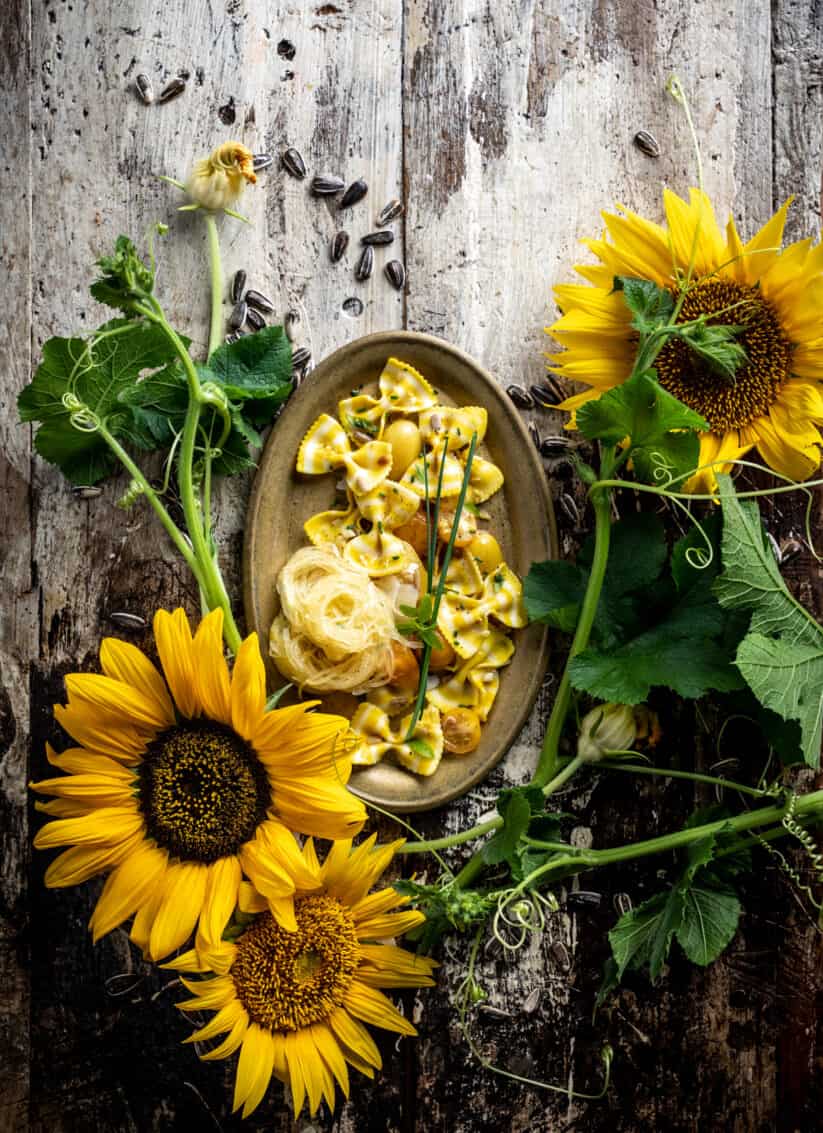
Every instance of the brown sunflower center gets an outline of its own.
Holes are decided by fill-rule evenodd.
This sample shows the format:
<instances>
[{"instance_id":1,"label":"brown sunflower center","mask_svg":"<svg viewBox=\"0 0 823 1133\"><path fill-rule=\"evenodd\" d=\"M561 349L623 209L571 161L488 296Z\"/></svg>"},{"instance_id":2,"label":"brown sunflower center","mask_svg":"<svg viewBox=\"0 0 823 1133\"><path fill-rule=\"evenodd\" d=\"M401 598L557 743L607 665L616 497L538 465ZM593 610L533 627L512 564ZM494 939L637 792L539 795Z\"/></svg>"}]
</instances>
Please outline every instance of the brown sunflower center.
<instances>
[{"instance_id":1,"label":"brown sunflower center","mask_svg":"<svg viewBox=\"0 0 823 1133\"><path fill-rule=\"evenodd\" d=\"M270 1030L295 1031L326 1018L342 1003L358 965L360 956L354 923L349 910L335 899L323 895L298 898L295 902L296 932L285 931L268 912L260 916L239 940L231 972L238 997L253 1021Z\"/></svg>"},{"instance_id":2,"label":"brown sunflower center","mask_svg":"<svg viewBox=\"0 0 823 1133\"><path fill-rule=\"evenodd\" d=\"M139 771L140 805L149 834L175 857L208 863L235 853L253 834L272 802L272 792L265 769L250 746L229 729L213 723L192 721L164 732L149 745Z\"/></svg>"},{"instance_id":3,"label":"brown sunflower center","mask_svg":"<svg viewBox=\"0 0 823 1133\"><path fill-rule=\"evenodd\" d=\"M693 286L687 293L677 321L682 323L704 315L708 324L736 325L742 327L736 338L745 351L747 360L738 368L732 379L720 375L685 343L678 339L670 339L660 351L654 364L661 384L671 393L705 418L714 432L723 433L738 428L767 413L789 372L791 344L783 332L773 308L761 295L758 289L723 280L710 280Z\"/></svg>"}]
</instances>

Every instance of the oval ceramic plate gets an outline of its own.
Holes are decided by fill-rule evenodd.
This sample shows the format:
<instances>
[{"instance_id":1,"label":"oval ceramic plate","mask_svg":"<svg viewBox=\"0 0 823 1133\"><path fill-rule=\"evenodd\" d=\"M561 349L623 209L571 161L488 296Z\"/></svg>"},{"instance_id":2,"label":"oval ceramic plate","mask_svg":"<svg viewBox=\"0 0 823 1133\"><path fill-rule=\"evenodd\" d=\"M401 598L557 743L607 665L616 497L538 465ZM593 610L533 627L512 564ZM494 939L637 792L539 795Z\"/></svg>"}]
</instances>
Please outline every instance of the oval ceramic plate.
<instances>
[{"instance_id":1,"label":"oval ceramic plate","mask_svg":"<svg viewBox=\"0 0 823 1133\"><path fill-rule=\"evenodd\" d=\"M490 417L486 439L480 449L502 469L506 480L503 489L482 506L491 519L487 525L500 542L507 563L522 578L533 562L555 556L556 538L551 500L540 459L513 405L487 372L461 351L434 337L411 332L387 332L364 337L336 351L318 366L290 400L266 443L254 485L246 523L244 557L244 600L248 629L257 631L265 652L269 628L278 608L275 584L279 570L294 551L307 544L302 525L312 514L331 507L335 493L335 476L303 476L294 470L299 441L320 413L336 414L337 402L359 386L370 393L390 355L409 363L425 375L445 403L485 406ZM514 632L516 651L510 664L501 671L500 690L476 751L462 757L445 754L436 772L430 777L418 776L387 761L354 770L349 786L362 798L399 813L430 809L458 797L484 777L506 753L529 715L545 671L548 654L546 627L534 625ZM267 661L271 688L282 687L283 679L272 663Z\"/></svg>"}]
</instances>

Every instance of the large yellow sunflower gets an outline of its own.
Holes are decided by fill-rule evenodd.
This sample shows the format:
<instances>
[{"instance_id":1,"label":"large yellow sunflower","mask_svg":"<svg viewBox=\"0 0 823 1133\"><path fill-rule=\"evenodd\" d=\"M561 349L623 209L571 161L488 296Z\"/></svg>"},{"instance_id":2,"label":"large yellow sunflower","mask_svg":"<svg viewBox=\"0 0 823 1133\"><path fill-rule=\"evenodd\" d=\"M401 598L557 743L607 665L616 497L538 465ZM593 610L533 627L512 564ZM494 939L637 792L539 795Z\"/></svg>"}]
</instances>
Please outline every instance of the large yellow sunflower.
<instances>
[{"instance_id":1,"label":"large yellow sunflower","mask_svg":"<svg viewBox=\"0 0 823 1133\"><path fill-rule=\"evenodd\" d=\"M99 650L103 674L73 674L66 677L68 705L55 707L55 718L80 745L58 755L47 747L49 763L70 774L32 784L34 790L57 797L37 806L58 819L43 826L33 841L36 848L69 847L47 868L46 883L53 888L71 885L112 870L89 923L95 940L134 915L131 937L149 959L160 960L185 943L197 925L196 948L214 947L235 907L244 872L280 923L294 930L293 895L297 886L310 889L315 879L305 866L292 830L332 839L356 834L365 820L365 808L345 787L351 768L346 719L308 711L309 703L266 712L265 671L255 633L244 639L230 678L222 647L222 610L205 616L193 638L184 610L156 613L153 631L165 678L137 647L108 637Z\"/></svg>"},{"instance_id":2,"label":"large yellow sunflower","mask_svg":"<svg viewBox=\"0 0 823 1133\"><path fill-rule=\"evenodd\" d=\"M778 472L800 482L819 467L821 437L817 426L823 422L823 246L806 239L780 250L788 201L745 246L731 218L722 234L707 195L692 188L689 203L667 190L664 194L667 228L622 208L620 215L604 214L607 236L584 241L601 263L575 268L592 285L561 285L554 291L563 316L548 330L566 350L551 358L550 368L570 380L586 383L590 388L566 400L560 407L572 410L628 379L635 358L638 340L630 325L631 316L620 294L612 292L615 274L651 280L675 293L686 276L695 243L696 255L691 279L678 322L705 315L708 322L742 325L738 340L748 356L731 381L715 373L679 340L668 340L654 362L661 385L708 420L712 431L701 434L700 465L733 460L756 447L766 463ZM719 466L688 481L690 490L706 490L712 486Z\"/></svg>"},{"instance_id":3,"label":"large yellow sunflower","mask_svg":"<svg viewBox=\"0 0 823 1133\"><path fill-rule=\"evenodd\" d=\"M431 986L435 962L381 941L398 936L425 920L421 912L397 909L409 900L390 887L368 894L402 842L375 847L375 834L352 851L351 840L334 843L321 866L310 838L303 847L302 864L313 880L313 892L300 892L295 900L296 932L284 931L255 893L244 884L240 905L245 913L260 913L235 941L224 940L207 955L192 950L165 966L180 971L210 973L212 978L181 981L194 997L177 1005L185 1011L211 1010L218 1013L185 1041L200 1043L226 1033L224 1041L201 1057L210 1060L226 1058L239 1049L233 1109L243 1106L244 1118L261 1102L272 1076L290 1084L295 1115L301 1110L306 1095L313 1115L323 1098L334 1107L335 1079L348 1097L348 1064L372 1078L381 1065L380 1054L364 1023L411 1036L417 1031L379 989Z\"/></svg>"}]
</instances>

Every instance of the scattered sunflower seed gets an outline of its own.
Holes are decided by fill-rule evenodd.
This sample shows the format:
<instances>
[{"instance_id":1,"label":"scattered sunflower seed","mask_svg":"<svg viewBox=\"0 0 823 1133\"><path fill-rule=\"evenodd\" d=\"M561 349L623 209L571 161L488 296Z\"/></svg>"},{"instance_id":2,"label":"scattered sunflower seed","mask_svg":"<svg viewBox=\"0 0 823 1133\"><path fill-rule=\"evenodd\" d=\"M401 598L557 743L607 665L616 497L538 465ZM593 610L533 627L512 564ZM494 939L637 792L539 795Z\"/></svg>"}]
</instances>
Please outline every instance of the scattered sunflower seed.
<instances>
[{"instance_id":1,"label":"scattered sunflower seed","mask_svg":"<svg viewBox=\"0 0 823 1133\"><path fill-rule=\"evenodd\" d=\"M533 443L539 452L541 444L541 438L537 428L533 422L528 422L528 431Z\"/></svg>"},{"instance_id":2,"label":"scattered sunflower seed","mask_svg":"<svg viewBox=\"0 0 823 1133\"><path fill-rule=\"evenodd\" d=\"M557 396L557 392L547 384L536 384L531 386L529 391L536 405L541 408L548 409L556 408L557 404L563 399L563 395Z\"/></svg>"},{"instance_id":3,"label":"scattered sunflower seed","mask_svg":"<svg viewBox=\"0 0 823 1133\"><path fill-rule=\"evenodd\" d=\"M580 907L598 907L602 901L602 894L592 891L581 890L569 892L567 896L567 904Z\"/></svg>"},{"instance_id":4,"label":"scattered sunflower seed","mask_svg":"<svg viewBox=\"0 0 823 1133\"><path fill-rule=\"evenodd\" d=\"M300 347L292 354L292 370L303 370L311 360L311 351L306 347Z\"/></svg>"},{"instance_id":5,"label":"scattered sunflower seed","mask_svg":"<svg viewBox=\"0 0 823 1133\"><path fill-rule=\"evenodd\" d=\"M144 74L138 74L135 80L135 87L140 98L145 105L151 105L154 101L154 94L152 85L148 76Z\"/></svg>"},{"instance_id":6,"label":"scattered sunflower seed","mask_svg":"<svg viewBox=\"0 0 823 1133\"><path fill-rule=\"evenodd\" d=\"M75 486L71 489L72 493L75 497L80 499L89 500L97 498L101 495L103 491L102 487L96 486L86 486L81 485Z\"/></svg>"},{"instance_id":7,"label":"scattered sunflower seed","mask_svg":"<svg viewBox=\"0 0 823 1133\"><path fill-rule=\"evenodd\" d=\"M261 313L249 305L246 316L246 320L248 324L254 331L258 331L264 328L267 324Z\"/></svg>"},{"instance_id":8,"label":"scattered sunflower seed","mask_svg":"<svg viewBox=\"0 0 823 1133\"><path fill-rule=\"evenodd\" d=\"M507 1019L513 1017L511 1012L486 1004L481 1003L477 1009L487 1015L497 1018L503 1018Z\"/></svg>"},{"instance_id":9,"label":"scattered sunflower seed","mask_svg":"<svg viewBox=\"0 0 823 1133\"><path fill-rule=\"evenodd\" d=\"M165 103L181 95L186 89L186 82L182 77L177 77L167 84L160 93L157 100L159 104Z\"/></svg>"},{"instance_id":10,"label":"scattered sunflower seed","mask_svg":"<svg viewBox=\"0 0 823 1133\"><path fill-rule=\"evenodd\" d=\"M533 1014L538 1008L542 994L542 990L538 987L534 987L529 993L524 1000L520 1010L524 1014Z\"/></svg>"},{"instance_id":11,"label":"scattered sunflower seed","mask_svg":"<svg viewBox=\"0 0 823 1133\"><path fill-rule=\"evenodd\" d=\"M299 313L293 310L289 310L286 314L284 320L284 328L286 335L290 342L294 342L298 326L300 321L300 317Z\"/></svg>"},{"instance_id":12,"label":"scattered sunflower seed","mask_svg":"<svg viewBox=\"0 0 823 1133\"><path fill-rule=\"evenodd\" d=\"M633 140L636 147L649 157L656 158L660 157L661 153L661 149L659 144L655 137L649 132L645 130L640 130L634 136Z\"/></svg>"},{"instance_id":13,"label":"scattered sunflower seed","mask_svg":"<svg viewBox=\"0 0 823 1133\"><path fill-rule=\"evenodd\" d=\"M576 502L571 494L567 492L562 492L559 498L559 504L561 509L571 522L577 526L580 521L580 513Z\"/></svg>"},{"instance_id":14,"label":"scattered sunflower seed","mask_svg":"<svg viewBox=\"0 0 823 1133\"><path fill-rule=\"evenodd\" d=\"M272 166L274 160L273 155L262 153L253 155L253 170L256 172L260 172L267 169Z\"/></svg>"},{"instance_id":15,"label":"scattered sunflower seed","mask_svg":"<svg viewBox=\"0 0 823 1133\"><path fill-rule=\"evenodd\" d=\"M542 439L540 446L540 453L542 457L549 459L557 458L565 455L571 447L572 443L569 438L562 436L551 436Z\"/></svg>"},{"instance_id":16,"label":"scattered sunflower seed","mask_svg":"<svg viewBox=\"0 0 823 1133\"><path fill-rule=\"evenodd\" d=\"M515 384L507 386L506 393L510 399L517 408L524 410L529 410L534 408L534 401L530 394L525 388Z\"/></svg>"},{"instance_id":17,"label":"scattered sunflower seed","mask_svg":"<svg viewBox=\"0 0 823 1133\"><path fill-rule=\"evenodd\" d=\"M273 313L275 309L272 300L262 293L253 289L249 289L244 297L248 305L265 314L269 314Z\"/></svg>"},{"instance_id":18,"label":"scattered sunflower seed","mask_svg":"<svg viewBox=\"0 0 823 1133\"><path fill-rule=\"evenodd\" d=\"M391 244L394 239L394 233L386 229L381 230L366 234L361 239L362 245L373 245L375 246Z\"/></svg>"},{"instance_id":19,"label":"scattered sunflower seed","mask_svg":"<svg viewBox=\"0 0 823 1133\"><path fill-rule=\"evenodd\" d=\"M241 329L246 321L247 317L248 309L247 303L242 298L236 302L229 319L229 328L236 331Z\"/></svg>"},{"instance_id":20,"label":"scattered sunflower seed","mask_svg":"<svg viewBox=\"0 0 823 1133\"><path fill-rule=\"evenodd\" d=\"M632 900L626 892L621 892L614 895L613 900L614 909L621 917L632 911L633 905Z\"/></svg>"},{"instance_id":21,"label":"scattered sunflower seed","mask_svg":"<svg viewBox=\"0 0 823 1133\"><path fill-rule=\"evenodd\" d=\"M349 241L349 234L345 231L341 230L335 234L331 244L330 253L332 262L339 262L348 247Z\"/></svg>"},{"instance_id":22,"label":"scattered sunflower seed","mask_svg":"<svg viewBox=\"0 0 823 1133\"><path fill-rule=\"evenodd\" d=\"M771 547L776 562L779 566L782 560L782 553L780 545L777 540L771 532L766 531L767 538Z\"/></svg>"},{"instance_id":23,"label":"scattered sunflower seed","mask_svg":"<svg viewBox=\"0 0 823 1133\"><path fill-rule=\"evenodd\" d=\"M795 538L789 538L781 544L781 557L779 561L783 564L787 563L802 553L805 549L804 543Z\"/></svg>"},{"instance_id":24,"label":"scattered sunflower seed","mask_svg":"<svg viewBox=\"0 0 823 1133\"><path fill-rule=\"evenodd\" d=\"M356 296L351 296L344 300L342 304L342 309L345 315L350 318L356 318L363 314L364 307L363 302Z\"/></svg>"},{"instance_id":25,"label":"scattered sunflower seed","mask_svg":"<svg viewBox=\"0 0 823 1133\"><path fill-rule=\"evenodd\" d=\"M405 282L406 275L404 266L399 260L391 260L385 265L384 272L391 285L397 290L402 290Z\"/></svg>"},{"instance_id":26,"label":"scattered sunflower seed","mask_svg":"<svg viewBox=\"0 0 823 1133\"><path fill-rule=\"evenodd\" d=\"M392 199L381 209L376 218L376 223L378 227L384 227L390 223L403 213L403 206L399 199Z\"/></svg>"},{"instance_id":27,"label":"scattered sunflower seed","mask_svg":"<svg viewBox=\"0 0 823 1133\"><path fill-rule=\"evenodd\" d=\"M225 340L225 344L231 344L239 340L244 335L239 331L233 331L226 335Z\"/></svg>"},{"instance_id":28,"label":"scattered sunflower seed","mask_svg":"<svg viewBox=\"0 0 823 1133\"><path fill-rule=\"evenodd\" d=\"M567 947L560 941L554 941L551 946L551 951L559 967L564 970L568 971L571 967L571 960Z\"/></svg>"},{"instance_id":29,"label":"scattered sunflower seed","mask_svg":"<svg viewBox=\"0 0 823 1133\"><path fill-rule=\"evenodd\" d=\"M296 47L292 42L284 38L279 41L277 47L277 52L279 56L288 60L294 59L296 52Z\"/></svg>"},{"instance_id":30,"label":"scattered sunflower seed","mask_svg":"<svg viewBox=\"0 0 823 1133\"><path fill-rule=\"evenodd\" d=\"M362 179L357 179L346 190L339 203L339 208L342 209L349 207L357 203L365 197L368 191L367 183Z\"/></svg>"},{"instance_id":31,"label":"scattered sunflower seed","mask_svg":"<svg viewBox=\"0 0 823 1133\"><path fill-rule=\"evenodd\" d=\"M317 175L312 179L311 189L312 193L317 196L335 195L344 189L344 181L338 177L322 175Z\"/></svg>"},{"instance_id":32,"label":"scattered sunflower seed","mask_svg":"<svg viewBox=\"0 0 823 1133\"><path fill-rule=\"evenodd\" d=\"M115 611L108 614L109 620L115 624L124 628L135 629L143 629L148 625L147 620L142 616L128 612L120 611Z\"/></svg>"},{"instance_id":33,"label":"scattered sunflower seed","mask_svg":"<svg viewBox=\"0 0 823 1133\"><path fill-rule=\"evenodd\" d=\"M299 152L295 148L291 147L284 151L281 158L281 162L286 171L293 177L299 180L303 180L306 176L307 171L304 160Z\"/></svg>"},{"instance_id":34,"label":"scattered sunflower seed","mask_svg":"<svg viewBox=\"0 0 823 1133\"><path fill-rule=\"evenodd\" d=\"M363 248L363 252L358 260L355 270L356 278L361 281L367 280L372 274L374 262L374 252L372 246L367 245Z\"/></svg>"},{"instance_id":35,"label":"scattered sunflower seed","mask_svg":"<svg viewBox=\"0 0 823 1133\"><path fill-rule=\"evenodd\" d=\"M234 273L231 290L231 299L233 303L237 303L242 298L246 283L247 274L244 270L240 269Z\"/></svg>"}]
</instances>

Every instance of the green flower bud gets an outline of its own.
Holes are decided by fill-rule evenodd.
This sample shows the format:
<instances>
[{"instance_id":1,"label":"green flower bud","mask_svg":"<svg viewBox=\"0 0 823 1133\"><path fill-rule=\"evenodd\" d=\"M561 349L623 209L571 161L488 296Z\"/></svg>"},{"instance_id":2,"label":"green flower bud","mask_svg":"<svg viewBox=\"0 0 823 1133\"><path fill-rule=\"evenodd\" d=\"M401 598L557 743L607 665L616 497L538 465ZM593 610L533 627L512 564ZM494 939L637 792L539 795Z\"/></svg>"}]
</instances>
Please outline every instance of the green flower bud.
<instances>
[{"instance_id":1,"label":"green flower bud","mask_svg":"<svg viewBox=\"0 0 823 1133\"><path fill-rule=\"evenodd\" d=\"M595 762L600 760L608 751L620 751L630 749L636 738L637 730L634 712L632 706L607 703L596 707L586 714L581 723L577 747L577 755L584 760Z\"/></svg>"}]
</instances>

